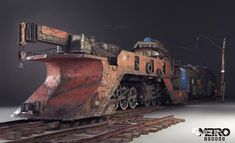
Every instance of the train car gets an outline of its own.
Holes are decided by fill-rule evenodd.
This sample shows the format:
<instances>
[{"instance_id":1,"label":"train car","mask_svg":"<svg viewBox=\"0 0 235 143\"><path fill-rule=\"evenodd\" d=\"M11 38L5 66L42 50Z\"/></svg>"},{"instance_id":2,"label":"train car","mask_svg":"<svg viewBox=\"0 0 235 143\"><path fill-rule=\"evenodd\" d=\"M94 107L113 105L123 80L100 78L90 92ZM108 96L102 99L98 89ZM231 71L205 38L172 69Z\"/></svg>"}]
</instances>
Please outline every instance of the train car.
<instances>
[{"instance_id":1,"label":"train car","mask_svg":"<svg viewBox=\"0 0 235 143\"><path fill-rule=\"evenodd\" d=\"M187 93L191 93L182 86L184 84L177 84L177 77L174 73L176 69L167 50L160 41L146 38L142 41L138 41L134 46L133 51L122 50L116 45L100 42L96 42L95 37L82 34L77 35L53 28L32 23L21 22L19 25L19 58L21 62L32 61L45 63L47 70L47 76L44 83L17 109L13 116L18 117L32 119L70 120L107 115L114 113L117 109L124 110L128 108L134 109L137 106L142 105L147 107L166 102L170 102L173 104L185 104L188 99ZM56 45L53 51L41 50L43 51L35 53L27 50L26 44L39 42ZM181 70L182 74L187 78L186 70Z\"/></svg>"},{"instance_id":2,"label":"train car","mask_svg":"<svg viewBox=\"0 0 235 143\"><path fill-rule=\"evenodd\" d=\"M175 84L177 87L178 88L184 90L187 94L189 99L203 98L208 97L215 95L216 87L216 80L215 76L207 67L195 66L189 64L187 65L176 66L175 69Z\"/></svg>"},{"instance_id":3,"label":"train car","mask_svg":"<svg viewBox=\"0 0 235 143\"><path fill-rule=\"evenodd\" d=\"M205 97L209 97L215 94L216 87L216 79L214 74L206 67L197 66L192 67L188 66L188 70L190 70L192 71L190 75L189 73L190 80L189 78L190 88L191 86L194 90L191 91L193 92L189 92L189 97L198 98ZM194 71L194 75L193 73Z\"/></svg>"}]
</instances>

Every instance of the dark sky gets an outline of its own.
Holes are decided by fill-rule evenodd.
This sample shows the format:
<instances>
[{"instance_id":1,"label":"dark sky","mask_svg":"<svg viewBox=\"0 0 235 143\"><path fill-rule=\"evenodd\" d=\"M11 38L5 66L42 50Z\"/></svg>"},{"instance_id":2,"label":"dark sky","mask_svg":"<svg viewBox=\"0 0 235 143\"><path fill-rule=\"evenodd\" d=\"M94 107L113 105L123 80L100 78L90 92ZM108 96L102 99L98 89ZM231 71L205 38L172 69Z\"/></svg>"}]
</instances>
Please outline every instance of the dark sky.
<instances>
[{"instance_id":1,"label":"dark sky","mask_svg":"<svg viewBox=\"0 0 235 143\"><path fill-rule=\"evenodd\" d=\"M199 0L169 1L165 0L161 1L145 0L55 0L2 0L0 3L0 40L1 44L0 53L0 106L7 106L19 104L22 102L44 81L46 74L44 65L39 63L29 63L25 65L24 69L18 69L18 56L17 58L18 46L17 23L21 21L30 21L58 28L75 34L84 33L88 35L95 35L98 41L103 41L119 45L122 49L131 49L137 40L141 40L147 36L160 40L168 49L174 58L180 59L185 63L191 63L195 65L204 65L210 68L219 76L220 68L220 50L204 39L199 39L199 46L195 48L197 34L203 34L222 46L222 40L225 35L227 39L226 60L226 68L227 96L235 96L234 92L232 88L235 83L233 72L235 65L234 61L235 59L234 52L235 32L234 28L235 24L235 11L234 4L224 0L219 1L209 0ZM41 44L34 44L35 48Z\"/></svg>"}]
</instances>

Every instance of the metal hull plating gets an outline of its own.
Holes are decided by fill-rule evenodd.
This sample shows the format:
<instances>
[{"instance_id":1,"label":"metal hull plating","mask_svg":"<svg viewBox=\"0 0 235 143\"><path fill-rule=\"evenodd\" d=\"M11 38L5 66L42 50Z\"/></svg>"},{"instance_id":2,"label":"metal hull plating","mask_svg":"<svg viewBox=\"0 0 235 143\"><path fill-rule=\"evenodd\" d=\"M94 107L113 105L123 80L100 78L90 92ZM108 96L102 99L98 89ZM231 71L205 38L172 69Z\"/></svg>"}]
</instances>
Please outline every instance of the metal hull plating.
<instances>
[{"instance_id":1,"label":"metal hull plating","mask_svg":"<svg viewBox=\"0 0 235 143\"><path fill-rule=\"evenodd\" d=\"M160 41L149 38L137 42L131 51L121 50L118 46L102 42L96 42L94 36L86 36L83 34L77 35L73 34L53 28L32 23L21 22L19 25L19 44L20 48L19 55L20 62L29 61L34 61L45 62L47 69L47 76L45 81L21 106L14 115L18 117L40 119L73 120L90 117L108 115L115 112L119 108L125 111L128 107L133 109L138 105L143 105L147 107L163 103L183 104L187 102L188 98L188 93L191 86L184 86L189 84L188 75L187 70L180 74L168 51L163 46ZM26 42L30 43L37 42L41 42L58 46L52 50L54 51L43 50L38 53L30 52L25 51ZM214 84L214 80L210 80L207 85L208 89L212 92ZM200 83L200 79L194 78L192 83L196 80ZM204 86L207 81L203 80ZM195 83L195 87L200 88Z\"/></svg>"},{"instance_id":2,"label":"metal hull plating","mask_svg":"<svg viewBox=\"0 0 235 143\"><path fill-rule=\"evenodd\" d=\"M39 60L37 61L45 62L47 69L47 76L45 81L25 102L23 107L31 108L32 112L28 109L27 113L23 111L17 115L18 117L44 119L66 119L70 120L76 118L83 118L89 116L93 116L94 114L91 109L90 102L95 90L99 87L101 81L103 68L101 60L94 59L80 58L59 58L48 58Z\"/></svg>"}]
</instances>

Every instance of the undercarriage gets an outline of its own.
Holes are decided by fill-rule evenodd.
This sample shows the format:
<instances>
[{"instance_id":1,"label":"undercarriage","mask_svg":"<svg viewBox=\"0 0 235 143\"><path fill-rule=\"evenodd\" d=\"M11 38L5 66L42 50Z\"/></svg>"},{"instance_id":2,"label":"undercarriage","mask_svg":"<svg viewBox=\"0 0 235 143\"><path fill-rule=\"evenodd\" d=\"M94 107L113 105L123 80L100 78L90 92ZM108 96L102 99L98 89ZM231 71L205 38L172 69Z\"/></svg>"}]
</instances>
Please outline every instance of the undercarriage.
<instances>
[{"instance_id":1,"label":"undercarriage","mask_svg":"<svg viewBox=\"0 0 235 143\"><path fill-rule=\"evenodd\" d=\"M164 84L161 79L162 78L150 77L140 76L130 75L126 75L122 80L115 91L112 97L111 98L111 102L114 102L116 111L118 109L125 110L128 108L134 109L137 106L146 106L146 107L159 105L166 101L166 100L170 101L170 97L164 92L165 88Z\"/></svg>"}]
</instances>

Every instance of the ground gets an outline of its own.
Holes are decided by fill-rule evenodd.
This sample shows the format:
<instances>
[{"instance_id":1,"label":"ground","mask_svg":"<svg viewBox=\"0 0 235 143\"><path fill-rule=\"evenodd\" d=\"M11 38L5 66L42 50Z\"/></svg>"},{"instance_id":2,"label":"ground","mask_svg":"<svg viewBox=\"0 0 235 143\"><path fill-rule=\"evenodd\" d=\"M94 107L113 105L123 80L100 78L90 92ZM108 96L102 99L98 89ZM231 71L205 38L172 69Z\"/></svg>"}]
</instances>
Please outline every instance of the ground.
<instances>
[{"instance_id":1,"label":"ground","mask_svg":"<svg viewBox=\"0 0 235 143\"><path fill-rule=\"evenodd\" d=\"M174 115L175 117L182 118L186 120L184 123L180 123L172 126L168 128L155 133L151 133L147 135L142 135L138 138L135 138L131 143L157 143L155 142L164 143L193 143L202 143L206 142L211 143L208 141L204 141L204 137L198 137L192 133L192 129L197 128L229 128L231 133L228 137L226 137L225 142L223 141L217 142L213 141L213 143L235 143L235 102L227 102L223 103L215 102L211 102L209 103L203 103L191 105L180 105L167 107L165 110L155 112L146 114L145 117L160 117L168 115ZM2 122L12 120L10 116L17 107L10 107L8 108L0 108L0 115L1 113L0 120Z\"/></svg>"},{"instance_id":2,"label":"ground","mask_svg":"<svg viewBox=\"0 0 235 143\"><path fill-rule=\"evenodd\" d=\"M166 129L160 131L156 133L151 133L147 135L143 135L139 138L135 138L132 143L157 143L155 142L164 143L202 143L206 142L211 143L216 141L204 141L204 137L199 137L193 134L192 131L193 128L229 128L231 133L224 141L216 142L217 143L235 143L235 102L231 102L219 103L204 103L191 105L179 106L172 106L162 111L146 114L145 117L159 117L172 114L179 118L184 118L187 122L177 124Z\"/></svg>"}]
</instances>

